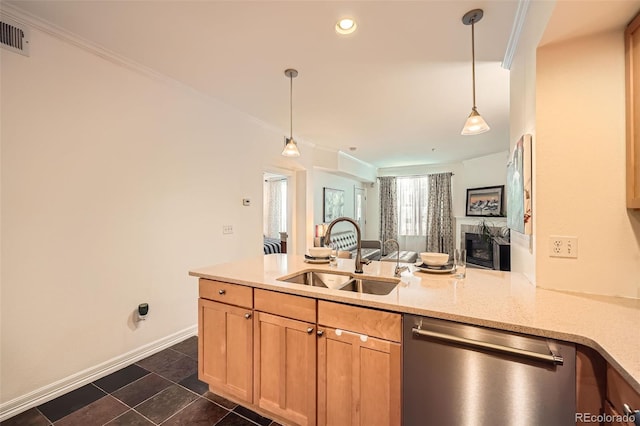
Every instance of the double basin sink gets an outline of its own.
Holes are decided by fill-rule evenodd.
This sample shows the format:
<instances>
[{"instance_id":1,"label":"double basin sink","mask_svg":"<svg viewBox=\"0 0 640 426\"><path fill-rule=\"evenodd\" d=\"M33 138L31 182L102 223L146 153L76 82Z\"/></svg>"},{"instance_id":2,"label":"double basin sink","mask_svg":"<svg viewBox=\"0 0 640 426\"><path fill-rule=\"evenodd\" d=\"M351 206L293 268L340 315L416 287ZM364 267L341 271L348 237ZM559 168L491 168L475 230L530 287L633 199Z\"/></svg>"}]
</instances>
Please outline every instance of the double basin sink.
<instances>
[{"instance_id":1,"label":"double basin sink","mask_svg":"<svg viewBox=\"0 0 640 426\"><path fill-rule=\"evenodd\" d=\"M386 280L365 278L361 278L355 275L333 273L322 271L306 271L288 278L278 280L286 282L340 290L377 295L388 295L398 284L400 280Z\"/></svg>"}]
</instances>

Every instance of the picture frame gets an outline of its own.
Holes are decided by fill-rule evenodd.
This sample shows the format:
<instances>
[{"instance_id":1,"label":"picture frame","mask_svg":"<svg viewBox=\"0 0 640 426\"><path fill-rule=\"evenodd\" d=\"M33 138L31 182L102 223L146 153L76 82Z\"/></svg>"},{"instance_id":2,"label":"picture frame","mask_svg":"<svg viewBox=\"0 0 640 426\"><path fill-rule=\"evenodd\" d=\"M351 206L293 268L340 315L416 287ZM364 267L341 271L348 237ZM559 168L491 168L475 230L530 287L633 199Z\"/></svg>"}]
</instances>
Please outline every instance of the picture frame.
<instances>
[{"instance_id":1,"label":"picture frame","mask_svg":"<svg viewBox=\"0 0 640 426\"><path fill-rule=\"evenodd\" d=\"M504 217L503 203L504 197L504 185L494 186L467 189L466 206L466 216L479 217Z\"/></svg>"},{"instance_id":2,"label":"picture frame","mask_svg":"<svg viewBox=\"0 0 640 426\"><path fill-rule=\"evenodd\" d=\"M323 189L323 222L328 223L339 217L344 216L344 191L342 190L325 187Z\"/></svg>"}]
</instances>

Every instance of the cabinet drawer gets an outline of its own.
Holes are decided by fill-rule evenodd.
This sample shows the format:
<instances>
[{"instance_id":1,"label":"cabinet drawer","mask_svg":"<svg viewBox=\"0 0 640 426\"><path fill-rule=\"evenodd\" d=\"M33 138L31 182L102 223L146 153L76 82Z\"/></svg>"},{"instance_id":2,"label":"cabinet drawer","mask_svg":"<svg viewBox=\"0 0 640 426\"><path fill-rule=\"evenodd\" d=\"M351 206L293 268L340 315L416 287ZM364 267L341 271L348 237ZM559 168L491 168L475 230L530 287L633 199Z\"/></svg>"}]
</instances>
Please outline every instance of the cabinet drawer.
<instances>
[{"instance_id":1,"label":"cabinet drawer","mask_svg":"<svg viewBox=\"0 0 640 426\"><path fill-rule=\"evenodd\" d=\"M255 289L254 309L258 311L264 312L312 323L316 322L316 299L259 289Z\"/></svg>"},{"instance_id":2,"label":"cabinet drawer","mask_svg":"<svg viewBox=\"0 0 640 426\"><path fill-rule=\"evenodd\" d=\"M202 298L247 308L252 308L253 304L253 288L245 286L223 282L205 279L199 279L199 296Z\"/></svg>"},{"instance_id":3,"label":"cabinet drawer","mask_svg":"<svg viewBox=\"0 0 640 426\"><path fill-rule=\"evenodd\" d=\"M401 314L389 312L337 303L324 301L318 301L318 324L324 326L351 331L371 336L393 341L400 342L402 333L401 326Z\"/></svg>"},{"instance_id":4,"label":"cabinet drawer","mask_svg":"<svg viewBox=\"0 0 640 426\"><path fill-rule=\"evenodd\" d=\"M620 414L624 414L623 404L628 404L633 410L640 410L640 396L622 377L612 366L608 365L607 368L607 398L615 410Z\"/></svg>"}]
</instances>

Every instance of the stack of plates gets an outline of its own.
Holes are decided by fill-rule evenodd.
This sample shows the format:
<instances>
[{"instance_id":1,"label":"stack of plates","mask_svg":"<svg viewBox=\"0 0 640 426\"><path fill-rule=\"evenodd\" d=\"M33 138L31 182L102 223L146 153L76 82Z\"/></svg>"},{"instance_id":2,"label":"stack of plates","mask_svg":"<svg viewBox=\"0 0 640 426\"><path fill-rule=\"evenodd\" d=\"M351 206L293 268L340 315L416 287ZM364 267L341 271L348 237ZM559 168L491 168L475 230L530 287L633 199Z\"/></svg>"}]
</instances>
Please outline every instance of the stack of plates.
<instances>
[{"instance_id":1,"label":"stack of plates","mask_svg":"<svg viewBox=\"0 0 640 426\"><path fill-rule=\"evenodd\" d=\"M450 263L440 266L430 266L425 264L421 261L417 261L414 265L418 270L422 272L442 274L453 273L456 269L454 263Z\"/></svg>"}]
</instances>

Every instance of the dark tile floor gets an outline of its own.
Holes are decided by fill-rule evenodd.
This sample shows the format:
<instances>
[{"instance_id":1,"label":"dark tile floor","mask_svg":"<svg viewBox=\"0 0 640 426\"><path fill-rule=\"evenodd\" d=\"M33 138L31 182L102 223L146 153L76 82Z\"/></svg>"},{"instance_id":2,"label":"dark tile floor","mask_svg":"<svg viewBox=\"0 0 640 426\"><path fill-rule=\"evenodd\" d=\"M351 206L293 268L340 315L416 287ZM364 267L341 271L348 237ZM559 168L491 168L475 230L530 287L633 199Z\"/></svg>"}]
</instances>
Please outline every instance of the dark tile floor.
<instances>
[{"instance_id":1,"label":"dark tile floor","mask_svg":"<svg viewBox=\"0 0 640 426\"><path fill-rule=\"evenodd\" d=\"M117 426L178 425L201 426L279 426L277 423L208 391L208 386L197 379L197 337L191 337L173 346L89 384L2 422L0 426Z\"/></svg>"}]
</instances>

